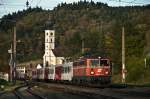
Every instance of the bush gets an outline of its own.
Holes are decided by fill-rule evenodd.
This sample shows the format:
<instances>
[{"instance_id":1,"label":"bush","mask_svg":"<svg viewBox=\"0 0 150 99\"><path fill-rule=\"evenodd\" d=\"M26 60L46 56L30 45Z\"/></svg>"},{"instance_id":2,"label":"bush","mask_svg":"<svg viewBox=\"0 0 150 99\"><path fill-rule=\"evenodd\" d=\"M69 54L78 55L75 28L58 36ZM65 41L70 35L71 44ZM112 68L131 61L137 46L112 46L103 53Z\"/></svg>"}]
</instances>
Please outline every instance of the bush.
<instances>
[{"instance_id":1,"label":"bush","mask_svg":"<svg viewBox=\"0 0 150 99\"><path fill-rule=\"evenodd\" d=\"M0 79L0 85L7 85L8 83L6 80Z\"/></svg>"},{"instance_id":2,"label":"bush","mask_svg":"<svg viewBox=\"0 0 150 99\"><path fill-rule=\"evenodd\" d=\"M144 72L144 58L130 57L132 58L128 58L130 59L128 60L126 65L127 67L127 81L130 82L135 82L141 79L142 79Z\"/></svg>"}]
</instances>

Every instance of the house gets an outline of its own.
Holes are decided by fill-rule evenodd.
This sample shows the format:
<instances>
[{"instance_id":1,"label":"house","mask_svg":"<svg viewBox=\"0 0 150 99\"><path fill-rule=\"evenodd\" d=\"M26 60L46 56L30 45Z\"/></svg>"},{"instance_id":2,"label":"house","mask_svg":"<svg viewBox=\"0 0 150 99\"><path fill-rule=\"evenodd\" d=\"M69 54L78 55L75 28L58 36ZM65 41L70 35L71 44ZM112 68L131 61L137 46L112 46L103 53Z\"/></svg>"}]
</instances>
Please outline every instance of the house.
<instances>
[{"instance_id":1,"label":"house","mask_svg":"<svg viewBox=\"0 0 150 99\"><path fill-rule=\"evenodd\" d=\"M34 60L36 61L24 62L26 63L17 64L16 69L18 79L19 78L24 78L26 76L27 77L31 77L32 75L32 70L37 68L38 63L39 64L42 64L42 60Z\"/></svg>"}]
</instances>

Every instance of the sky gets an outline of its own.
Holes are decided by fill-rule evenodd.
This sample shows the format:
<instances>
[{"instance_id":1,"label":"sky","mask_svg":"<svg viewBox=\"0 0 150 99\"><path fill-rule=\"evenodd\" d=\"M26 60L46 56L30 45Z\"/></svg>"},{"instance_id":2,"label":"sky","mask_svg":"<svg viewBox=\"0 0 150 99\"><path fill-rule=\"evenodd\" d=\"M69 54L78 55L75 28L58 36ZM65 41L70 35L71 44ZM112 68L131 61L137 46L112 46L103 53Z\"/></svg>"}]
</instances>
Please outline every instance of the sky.
<instances>
[{"instance_id":1,"label":"sky","mask_svg":"<svg viewBox=\"0 0 150 99\"><path fill-rule=\"evenodd\" d=\"M20 10L26 9L27 8L26 6L26 2L27 0L0 0L0 18L4 15L5 15L9 13L16 12ZM58 5L59 3L64 2L69 3L81 1L82 0L28 0L30 5L32 7L40 6L41 7L45 9L52 9ZM97 2L101 2L106 3L110 6L128 6L139 5L143 5L150 4L150 0L92 0L93 1ZM91 1L91 0L86 0L87 1ZM117 1L121 1L120 3Z\"/></svg>"}]
</instances>

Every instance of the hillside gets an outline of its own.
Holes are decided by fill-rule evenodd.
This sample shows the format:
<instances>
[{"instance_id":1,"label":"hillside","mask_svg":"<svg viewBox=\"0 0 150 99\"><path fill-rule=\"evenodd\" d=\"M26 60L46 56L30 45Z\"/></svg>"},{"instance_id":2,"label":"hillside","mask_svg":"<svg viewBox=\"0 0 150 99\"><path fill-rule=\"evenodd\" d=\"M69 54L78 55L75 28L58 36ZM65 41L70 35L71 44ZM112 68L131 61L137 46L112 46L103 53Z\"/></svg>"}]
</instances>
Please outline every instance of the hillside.
<instances>
[{"instance_id":1,"label":"hillside","mask_svg":"<svg viewBox=\"0 0 150 99\"><path fill-rule=\"evenodd\" d=\"M12 30L14 24L12 22L4 21L8 19L16 20L17 34L17 40L20 40L21 42L17 44L17 59L18 63L27 61L31 60L42 59L44 51L44 30L48 28L54 28L56 31L56 49L60 56L71 57L75 58L83 55L81 52L82 44L80 43L84 42L85 51L84 55L92 55L103 56L111 58L114 64L115 75L116 74L120 73L121 67L121 30L123 25L125 28L125 32L126 54L126 64L128 72L128 80L137 80L140 78L142 79L144 71L144 59L146 56L148 61L146 65L150 67L149 63L150 43L150 5L145 6L127 7L110 7L106 5L108 4L89 2L81 1L77 3L67 4L64 3L60 4L52 10L44 10L41 8L30 8L26 10L19 12L7 15L4 16L0 24L0 66L2 71L6 69L3 67L8 67L9 55L7 51L10 47L11 38ZM136 75L140 75L137 78Z\"/></svg>"}]
</instances>

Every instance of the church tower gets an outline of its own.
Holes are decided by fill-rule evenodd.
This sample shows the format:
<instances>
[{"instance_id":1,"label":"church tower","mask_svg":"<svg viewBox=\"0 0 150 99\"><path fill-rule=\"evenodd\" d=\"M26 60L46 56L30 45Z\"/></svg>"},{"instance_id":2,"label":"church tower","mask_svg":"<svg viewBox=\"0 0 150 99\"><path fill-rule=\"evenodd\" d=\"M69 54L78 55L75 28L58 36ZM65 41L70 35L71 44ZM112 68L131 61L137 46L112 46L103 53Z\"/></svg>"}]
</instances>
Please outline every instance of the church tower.
<instances>
[{"instance_id":1,"label":"church tower","mask_svg":"<svg viewBox=\"0 0 150 99\"><path fill-rule=\"evenodd\" d=\"M50 50L54 49L55 45L55 31L53 30L45 30L45 52L46 50Z\"/></svg>"},{"instance_id":2,"label":"church tower","mask_svg":"<svg viewBox=\"0 0 150 99\"><path fill-rule=\"evenodd\" d=\"M52 50L55 48L55 31L53 30L45 30L45 53L43 57L43 64L44 68L45 66L54 65L55 65L55 55L54 55Z\"/></svg>"}]
</instances>

